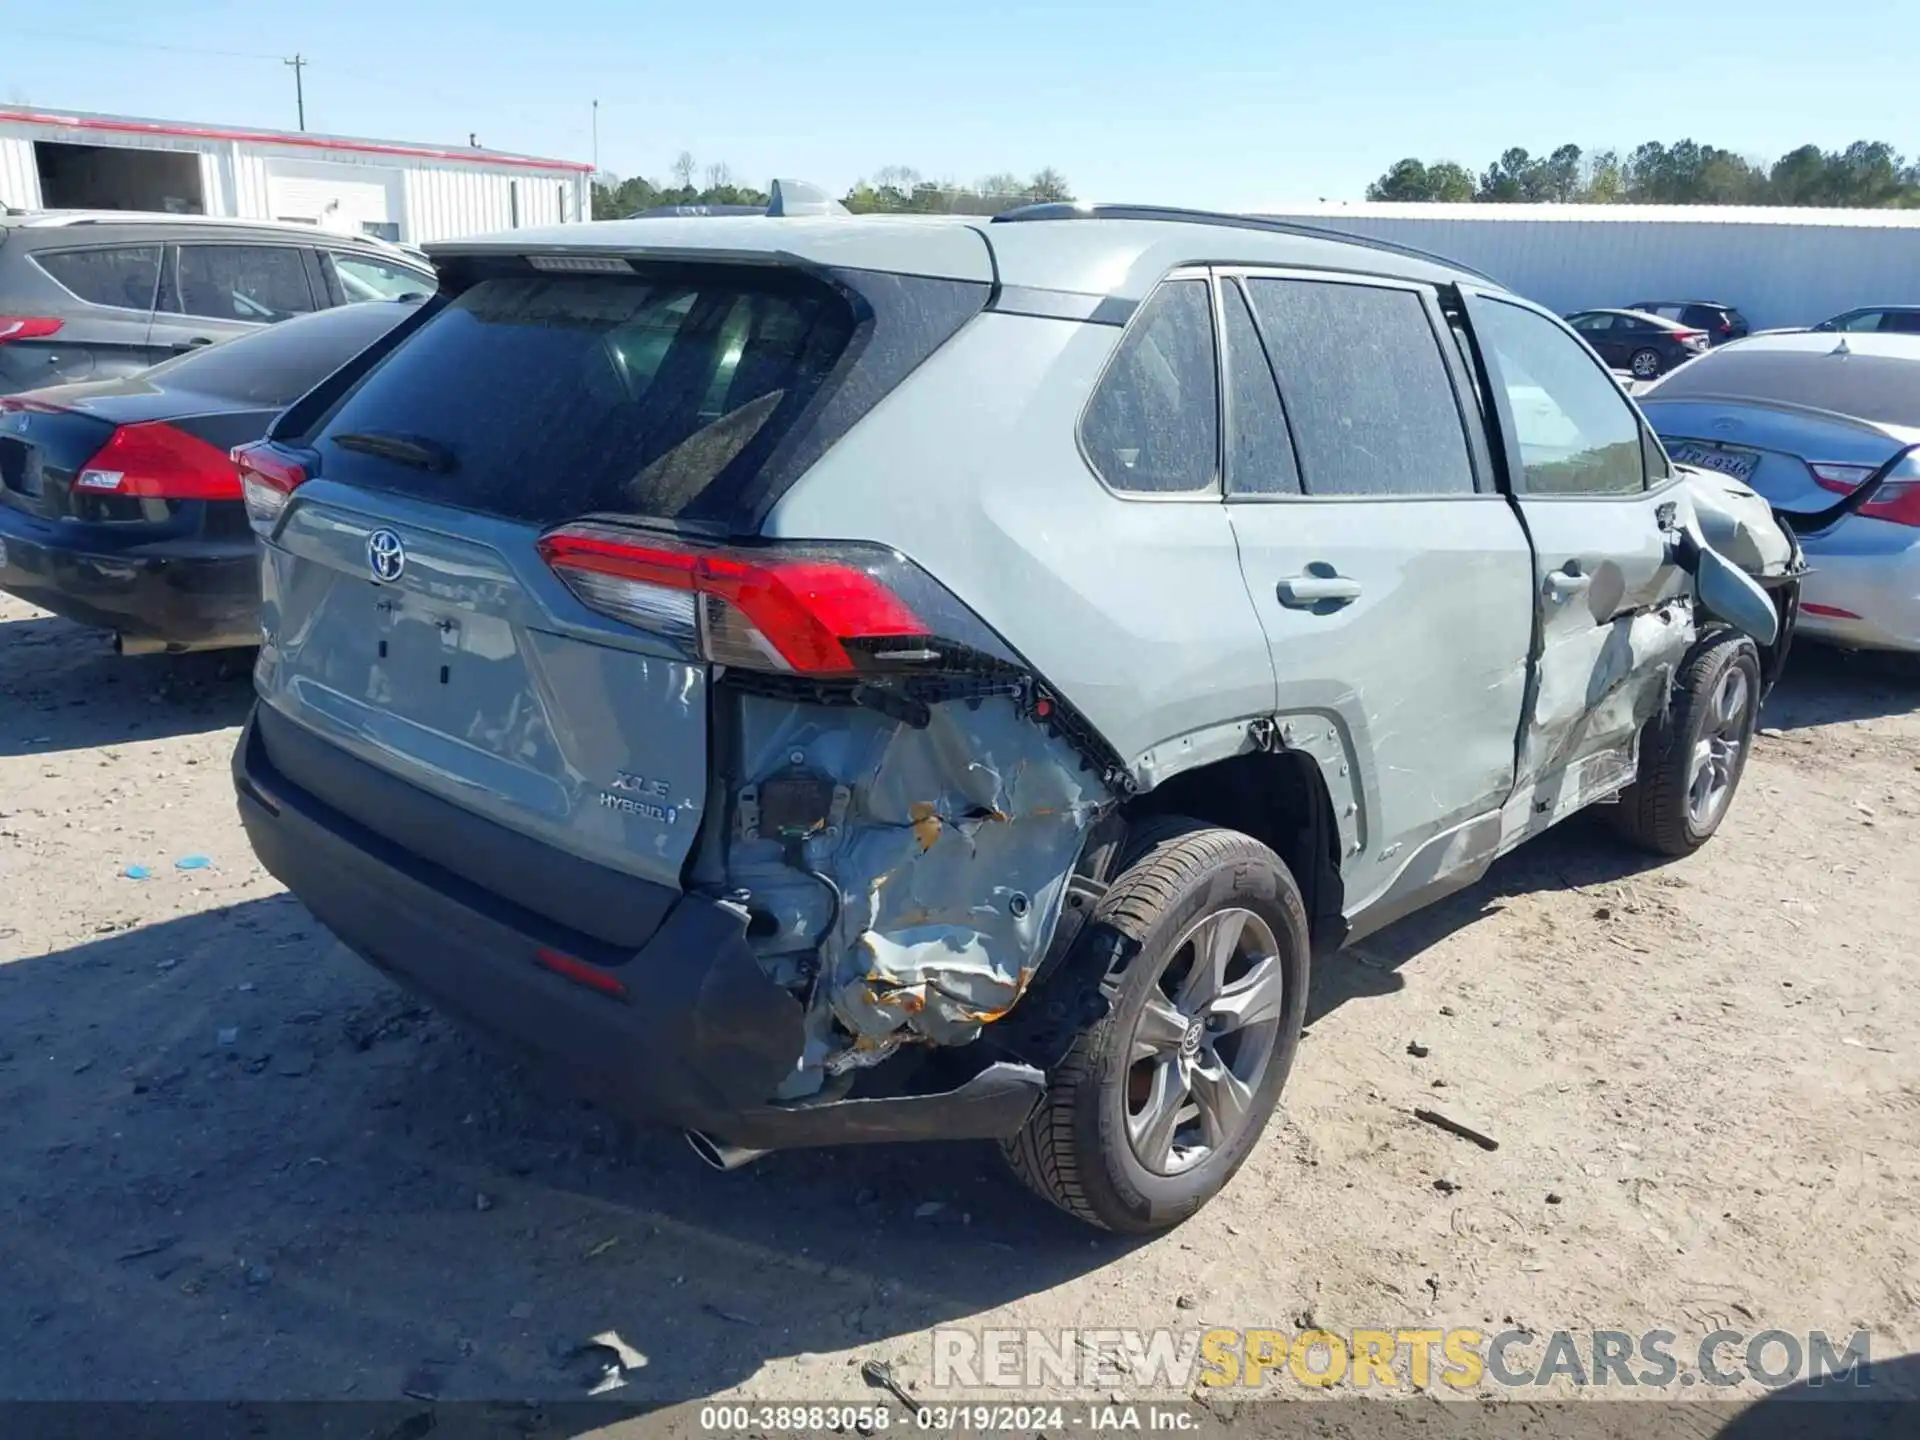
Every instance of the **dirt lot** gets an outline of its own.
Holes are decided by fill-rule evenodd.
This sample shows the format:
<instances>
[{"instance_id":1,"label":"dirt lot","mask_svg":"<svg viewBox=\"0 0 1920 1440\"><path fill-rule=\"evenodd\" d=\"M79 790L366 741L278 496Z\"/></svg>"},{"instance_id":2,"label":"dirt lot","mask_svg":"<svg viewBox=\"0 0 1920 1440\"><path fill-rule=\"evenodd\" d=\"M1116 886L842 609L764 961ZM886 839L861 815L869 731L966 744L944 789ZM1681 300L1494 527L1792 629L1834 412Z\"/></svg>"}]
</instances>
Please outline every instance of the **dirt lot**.
<instances>
[{"instance_id":1,"label":"dirt lot","mask_svg":"<svg viewBox=\"0 0 1920 1440\"><path fill-rule=\"evenodd\" d=\"M1873 1331L1875 1357L1920 1350L1920 992L1911 969L1920 939L1920 678L1805 651L1773 703L1729 828L1696 859L1652 867L1579 822L1509 858L1482 886L1323 965L1283 1118L1224 1198L1178 1232L1142 1245L1094 1235L1027 1197L982 1146L780 1155L727 1177L703 1169L674 1134L623 1131L577 1103L528 1083L346 955L254 864L234 816L226 765L248 685L211 658L116 660L97 638L0 596L0 1397L578 1397L586 1382L567 1351L610 1327L647 1356L620 1398L681 1402L711 1396L869 1398L857 1362L884 1357L907 1384L924 1386L933 1325L1467 1326ZM1410 1118L1430 1103L1499 1137L1490 1154Z\"/></svg>"}]
</instances>

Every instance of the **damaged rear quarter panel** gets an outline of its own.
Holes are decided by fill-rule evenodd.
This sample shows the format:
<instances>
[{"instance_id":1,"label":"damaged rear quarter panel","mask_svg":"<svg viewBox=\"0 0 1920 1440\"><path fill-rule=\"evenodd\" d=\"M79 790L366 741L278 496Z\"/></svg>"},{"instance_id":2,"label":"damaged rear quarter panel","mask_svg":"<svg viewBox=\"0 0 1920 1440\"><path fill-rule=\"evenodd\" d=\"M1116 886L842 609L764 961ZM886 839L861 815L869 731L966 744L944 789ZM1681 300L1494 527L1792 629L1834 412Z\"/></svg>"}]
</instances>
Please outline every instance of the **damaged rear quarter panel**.
<instances>
[{"instance_id":1,"label":"damaged rear quarter panel","mask_svg":"<svg viewBox=\"0 0 1920 1440\"><path fill-rule=\"evenodd\" d=\"M730 691L738 771L727 778L737 800L725 858L728 888L747 892L756 952L775 979L809 988L809 1044L787 1096L810 1093L826 1070L882 1057L904 1041L965 1044L1017 1002L1046 950L1088 828L1113 796L1071 745L1024 715L1011 697L943 701L926 706L924 727L852 704L819 704ZM831 781L832 811L778 835L762 831L753 803L741 808L737 798L775 781Z\"/></svg>"}]
</instances>

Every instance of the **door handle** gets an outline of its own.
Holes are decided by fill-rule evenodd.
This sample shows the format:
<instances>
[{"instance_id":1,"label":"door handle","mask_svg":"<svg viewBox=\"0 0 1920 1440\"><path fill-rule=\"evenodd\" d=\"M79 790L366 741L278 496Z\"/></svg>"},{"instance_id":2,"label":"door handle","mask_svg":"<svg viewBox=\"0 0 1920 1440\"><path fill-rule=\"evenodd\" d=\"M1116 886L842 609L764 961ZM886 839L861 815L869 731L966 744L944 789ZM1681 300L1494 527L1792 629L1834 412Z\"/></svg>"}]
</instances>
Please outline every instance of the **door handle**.
<instances>
[{"instance_id":1,"label":"door handle","mask_svg":"<svg viewBox=\"0 0 1920 1440\"><path fill-rule=\"evenodd\" d=\"M211 337L201 337L197 336L181 341L172 342L169 348L176 352L184 352L206 346L213 343Z\"/></svg>"},{"instance_id":2,"label":"door handle","mask_svg":"<svg viewBox=\"0 0 1920 1440\"><path fill-rule=\"evenodd\" d=\"M1344 605L1358 598L1363 590L1358 580L1331 573L1330 569L1325 573L1311 572L1281 579L1276 586L1277 599L1284 607L1309 609L1326 602Z\"/></svg>"},{"instance_id":3,"label":"door handle","mask_svg":"<svg viewBox=\"0 0 1920 1440\"><path fill-rule=\"evenodd\" d=\"M1549 572L1544 582L1550 595L1555 601L1563 602L1588 590L1591 583L1591 576L1580 572L1571 561L1568 568Z\"/></svg>"}]
</instances>

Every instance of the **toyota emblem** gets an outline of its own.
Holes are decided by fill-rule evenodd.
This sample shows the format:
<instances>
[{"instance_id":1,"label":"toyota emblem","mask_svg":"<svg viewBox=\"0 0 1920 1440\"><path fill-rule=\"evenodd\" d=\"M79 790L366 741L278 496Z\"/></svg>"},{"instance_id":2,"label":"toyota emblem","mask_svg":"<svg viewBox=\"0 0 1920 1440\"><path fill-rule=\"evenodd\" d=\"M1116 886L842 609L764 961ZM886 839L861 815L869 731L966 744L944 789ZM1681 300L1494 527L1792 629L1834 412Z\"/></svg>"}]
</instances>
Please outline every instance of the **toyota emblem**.
<instances>
[{"instance_id":1,"label":"toyota emblem","mask_svg":"<svg viewBox=\"0 0 1920 1440\"><path fill-rule=\"evenodd\" d=\"M406 555L400 536L390 529L381 528L369 534L366 544L368 565L375 580L384 583L391 583L399 579L405 569Z\"/></svg>"}]
</instances>

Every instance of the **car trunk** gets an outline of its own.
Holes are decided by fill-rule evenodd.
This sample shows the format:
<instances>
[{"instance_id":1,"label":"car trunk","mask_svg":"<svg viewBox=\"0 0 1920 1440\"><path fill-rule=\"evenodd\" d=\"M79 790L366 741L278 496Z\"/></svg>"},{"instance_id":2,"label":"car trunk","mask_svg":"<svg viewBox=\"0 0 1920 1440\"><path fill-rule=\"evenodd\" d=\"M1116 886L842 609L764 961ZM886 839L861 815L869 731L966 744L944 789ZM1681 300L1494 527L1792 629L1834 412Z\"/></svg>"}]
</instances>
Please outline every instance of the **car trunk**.
<instances>
[{"instance_id":1,"label":"car trunk","mask_svg":"<svg viewBox=\"0 0 1920 1440\"><path fill-rule=\"evenodd\" d=\"M116 427L114 421L22 397L0 398L0 504L47 519L79 518L72 483L85 465L104 446Z\"/></svg>"},{"instance_id":2,"label":"car trunk","mask_svg":"<svg viewBox=\"0 0 1920 1440\"><path fill-rule=\"evenodd\" d=\"M877 383L851 389L868 406L892 383L874 364L911 368L981 305L986 287L929 281L913 311L918 335L887 334L889 311L817 278L772 266L640 267L623 274L540 274L514 256L448 268L454 299L313 422L275 441L300 456L305 476L267 537L259 691L283 733L263 732L272 761L320 799L420 859L593 941L630 950L646 942L679 888L709 803L709 666L700 655L693 594L661 590L638 610L596 604L593 575L557 576L539 542L556 528L585 515L658 534L732 533L775 472L818 451L861 412L837 415L852 369ZM382 776L448 807L449 825L414 823L322 763L302 763L298 735L317 737Z\"/></svg>"},{"instance_id":3,"label":"car trunk","mask_svg":"<svg viewBox=\"0 0 1920 1440\"><path fill-rule=\"evenodd\" d=\"M1898 431L1836 415L1731 399L1661 400L1657 392L1641 401L1646 414L1675 460L1704 469L1715 470L1750 486L1778 508L1801 512L1817 512L1835 503L1835 492L1818 484L1808 462L1868 469L1884 462L1900 445L1920 435L1897 438Z\"/></svg>"}]
</instances>

